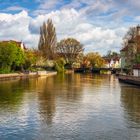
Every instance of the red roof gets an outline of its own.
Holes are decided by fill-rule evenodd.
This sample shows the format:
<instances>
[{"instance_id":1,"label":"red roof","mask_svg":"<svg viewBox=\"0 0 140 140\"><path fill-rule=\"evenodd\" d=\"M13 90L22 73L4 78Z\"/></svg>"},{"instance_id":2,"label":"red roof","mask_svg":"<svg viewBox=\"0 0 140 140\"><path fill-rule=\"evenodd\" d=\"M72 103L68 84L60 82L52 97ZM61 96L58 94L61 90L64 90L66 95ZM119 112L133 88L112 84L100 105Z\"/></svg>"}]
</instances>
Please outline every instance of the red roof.
<instances>
[{"instance_id":1,"label":"red roof","mask_svg":"<svg viewBox=\"0 0 140 140\"><path fill-rule=\"evenodd\" d=\"M140 64L135 64L133 67L133 69L140 69Z\"/></svg>"}]
</instances>

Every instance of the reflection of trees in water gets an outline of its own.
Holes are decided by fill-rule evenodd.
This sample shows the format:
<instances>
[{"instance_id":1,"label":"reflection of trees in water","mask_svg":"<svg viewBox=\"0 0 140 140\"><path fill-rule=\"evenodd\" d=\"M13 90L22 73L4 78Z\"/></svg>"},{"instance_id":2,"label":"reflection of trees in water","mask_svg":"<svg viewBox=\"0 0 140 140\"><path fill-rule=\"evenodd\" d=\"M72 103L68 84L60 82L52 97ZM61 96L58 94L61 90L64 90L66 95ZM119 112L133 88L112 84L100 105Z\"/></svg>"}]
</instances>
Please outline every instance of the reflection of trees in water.
<instances>
[{"instance_id":1,"label":"reflection of trees in water","mask_svg":"<svg viewBox=\"0 0 140 140\"><path fill-rule=\"evenodd\" d=\"M4 108L5 106L8 107L6 106L13 108L11 107L15 107L12 105L19 105L23 98L23 94L24 88L21 83L17 80L17 81L1 82L0 85L0 108Z\"/></svg>"},{"instance_id":2,"label":"reflection of trees in water","mask_svg":"<svg viewBox=\"0 0 140 140\"><path fill-rule=\"evenodd\" d=\"M73 77L75 76L73 75L68 74L66 75L61 74L53 77L43 78L39 78L38 81L38 90L40 91L38 94L39 101L40 107L40 113L42 118L47 124L51 124L53 120L53 118L55 114L56 109L56 105L57 103L61 104L61 100L63 103L64 101L69 102L74 102L74 101L79 99L81 96L82 87L77 85L77 77Z\"/></svg>"},{"instance_id":3,"label":"reflection of trees in water","mask_svg":"<svg viewBox=\"0 0 140 140\"><path fill-rule=\"evenodd\" d=\"M89 84L89 86L93 87L93 85L101 86L104 82L106 82L107 77L109 78L108 81L110 81L110 77L109 76L101 75L92 75L86 74L88 75L76 74L59 74L56 76L50 77L44 78L46 77L41 77L36 80L36 84L38 92L39 106L39 110L42 118L45 123L50 124L51 124L55 115L56 109L57 109L56 106L58 107L62 103L67 103L72 106L78 101L82 101L83 94L86 86L85 84Z\"/></svg>"},{"instance_id":4,"label":"reflection of trees in water","mask_svg":"<svg viewBox=\"0 0 140 140\"><path fill-rule=\"evenodd\" d=\"M104 86L106 84L109 86L112 82L112 85L116 84L116 77L112 75L100 74L76 74L76 76L78 80L77 82L79 82L82 86L83 82L84 84L88 84L94 86L92 85L96 85L96 87Z\"/></svg>"},{"instance_id":5,"label":"reflection of trees in water","mask_svg":"<svg viewBox=\"0 0 140 140\"><path fill-rule=\"evenodd\" d=\"M1 81L0 84L0 108L7 108L7 107L11 109L15 109L15 107L18 108L21 103L24 99L23 100L24 94L24 92L34 90L36 89L36 80L34 79L24 78L26 79L22 79L7 81Z\"/></svg>"},{"instance_id":6,"label":"reflection of trees in water","mask_svg":"<svg viewBox=\"0 0 140 140\"><path fill-rule=\"evenodd\" d=\"M50 77L48 81L48 78L42 78L44 79L40 78L42 79L38 79L38 87L40 92L38 93L39 103L39 109L41 117L43 121L43 124L45 120L45 123L50 124L52 123L52 121L55 111L55 94L52 90L53 84L53 79L51 78Z\"/></svg>"},{"instance_id":7,"label":"reflection of trees in water","mask_svg":"<svg viewBox=\"0 0 140 140\"><path fill-rule=\"evenodd\" d=\"M128 119L135 122L140 124L140 90L139 88L129 87L123 87L122 85L121 90L121 101L124 108L125 113L127 113L127 116L125 116L129 118Z\"/></svg>"},{"instance_id":8,"label":"reflection of trees in water","mask_svg":"<svg viewBox=\"0 0 140 140\"><path fill-rule=\"evenodd\" d=\"M114 80L113 76L112 78L113 78L112 80L109 75L92 75L86 74L88 75L76 74L69 74L65 75L63 74L59 74L59 75L51 77L43 78L38 78L37 83L37 87L40 92L38 93L39 103L39 109L43 122L48 123L46 124L51 124L55 115L57 107L62 103L62 104L67 105L64 103L69 103L67 104L72 106L71 107L75 105L74 103L82 101L83 94L85 91L86 86L89 86L94 87L95 85L97 86L101 86L105 83L107 82L107 84ZM108 77L108 83L106 80Z\"/></svg>"}]
</instances>

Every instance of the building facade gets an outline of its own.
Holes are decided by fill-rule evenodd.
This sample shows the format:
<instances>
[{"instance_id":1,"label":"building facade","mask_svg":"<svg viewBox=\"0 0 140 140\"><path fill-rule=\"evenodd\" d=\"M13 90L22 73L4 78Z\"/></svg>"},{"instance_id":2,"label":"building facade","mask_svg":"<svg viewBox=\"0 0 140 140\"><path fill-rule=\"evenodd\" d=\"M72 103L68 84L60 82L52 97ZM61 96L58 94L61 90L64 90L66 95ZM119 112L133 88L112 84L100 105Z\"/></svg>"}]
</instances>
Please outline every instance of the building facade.
<instances>
[{"instance_id":1,"label":"building facade","mask_svg":"<svg viewBox=\"0 0 140 140\"><path fill-rule=\"evenodd\" d=\"M140 26L137 26L136 29L136 35L130 39L129 39L127 44L120 50L121 58L121 68L124 69L133 69L133 66L135 62L135 59L138 53L139 55L140 51Z\"/></svg>"}]
</instances>

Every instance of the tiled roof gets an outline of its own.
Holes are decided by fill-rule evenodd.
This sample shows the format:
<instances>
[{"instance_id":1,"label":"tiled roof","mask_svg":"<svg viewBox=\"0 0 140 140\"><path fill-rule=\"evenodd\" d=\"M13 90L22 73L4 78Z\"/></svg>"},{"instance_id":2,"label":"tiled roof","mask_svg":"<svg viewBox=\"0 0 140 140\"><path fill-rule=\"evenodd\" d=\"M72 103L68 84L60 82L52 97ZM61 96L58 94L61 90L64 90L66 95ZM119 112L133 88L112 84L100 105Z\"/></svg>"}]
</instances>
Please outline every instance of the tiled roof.
<instances>
[{"instance_id":1,"label":"tiled roof","mask_svg":"<svg viewBox=\"0 0 140 140\"><path fill-rule=\"evenodd\" d=\"M133 66L133 69L140 69L140 64L137 64Z\"/></svg>"}]
</instances>

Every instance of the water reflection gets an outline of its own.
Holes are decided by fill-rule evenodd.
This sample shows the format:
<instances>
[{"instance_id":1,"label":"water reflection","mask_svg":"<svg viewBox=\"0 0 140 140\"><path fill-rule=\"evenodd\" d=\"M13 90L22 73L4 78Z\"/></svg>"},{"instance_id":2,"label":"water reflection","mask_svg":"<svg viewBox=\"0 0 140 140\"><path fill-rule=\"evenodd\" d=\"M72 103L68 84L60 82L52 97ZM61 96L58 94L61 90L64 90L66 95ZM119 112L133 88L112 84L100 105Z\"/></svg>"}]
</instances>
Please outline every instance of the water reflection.
<instances>
[{"instance_id":1,"label":"water reflection","mask_svg":"<svg viewBox=\"0 0 140 140\"><path fill-rule=\"evenodd\" d=\"M43 123L45 123L45 121L48 125L52 124L53 120L54 115L55 116L57 101L63 100L61 101L64 102L77 102L79 98L80 99L82 95L81 94L82 86L81 88L80 84L78 85L80 79L78 77L74 78L75 77L71 75L67 75L59 74L59 75L52 77L46 78L44 77L37 79L37 86L39 93L38 91L39 109L40 113Z\"/></svg>"},{"instance_id":2,"label":"water reflection","mask_svg":"<svg viewBox=\"0 0 140 140\"><path fill-rule=\"evenodd\" d=\"M33 79L24 79L15 81L1 82L0 85L0 139L6 139L10 140L12 139L17 140L21 138L26 139L52 140L59 139L66 139L73 140L71 139L82 140L102 139L119 140L126 140L131 139L138 140L139 136L140 129L140 89L136 87L119 84L118 80L115 76L111 75L103 75L81 74L72 74L65 75L61 74L56 76L50 77L41 77Z\"/></svg>"},{"instance_id":3,"label":"water reflection","mask_svg":"<svg viewBox=\"0 0 140 140\"><path fill-rule=\"evenodd\" d=\"M51 124L52 122L53 117L55 113L55 94L54 90L52 93L51 90L51 89L53 85L53 79L50 78L49 80L46 78L41 78L36 82L38 82L38 86L40 90L38 93L39 107L39 112L41 113L39 113L41 116L42 121L43 119L43 123Z\"/></svg>"},{"instance_id":4,"label":"water reflection","mask_svg":"<svg viewBox=\"0 0 140 140\"><path fill-rule=\"evenodd\" d=\"M22 86L22 82L20 81L12 81L10 82L1 82L0 85L0 108L10 107L10 109L11 109L16 106L17 108L18 106L21 102L23 98L24 87Z\"/></svg>"},{"instance_id":5,"label":"water reflection","mask_svg":"<svg viewBox=\"0 0 140 140\"><path fill-rule=\"evenodd\" d=\"M124 112L126 118L130 120L128 121L136 122L134 123L140 124L140 88L136 87L123 85L121 88L121 99L122 105L124 109L125 114Z\"/></svg>"}]
</instances>

